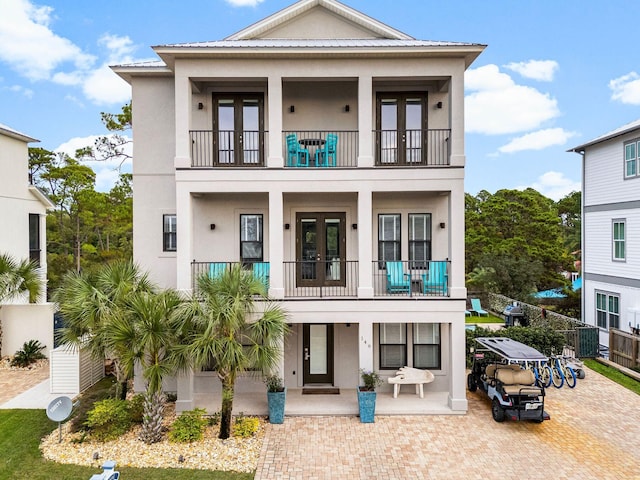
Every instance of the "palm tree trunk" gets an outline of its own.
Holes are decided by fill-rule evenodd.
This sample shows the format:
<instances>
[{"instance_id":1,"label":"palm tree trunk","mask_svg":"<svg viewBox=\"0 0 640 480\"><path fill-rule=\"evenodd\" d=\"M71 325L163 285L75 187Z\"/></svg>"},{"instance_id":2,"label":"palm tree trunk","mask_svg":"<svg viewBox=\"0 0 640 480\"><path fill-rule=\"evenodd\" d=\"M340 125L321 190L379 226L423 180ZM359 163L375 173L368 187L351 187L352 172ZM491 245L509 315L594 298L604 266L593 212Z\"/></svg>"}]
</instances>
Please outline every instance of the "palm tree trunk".
<instances>
[{"instance_id":1,"label":"palm tree trunk","mask_svg":"<svg viewBox=\"0 0 640 480\"><path fill-rule=\"evenodd\" d=\"M149 445L160 441L162 438L164 399L161 392L149 392L145 395L143 421L142 428L139 439Z\"/></svg>"},{"instance_id":2,"label":"palm tree trunk","mask_svg":"<svg viewBox=\"0 0 640 480\"><path fill-rule=\"evenodd\" d=\"M232 417L235 377L232 375L220 375L222 386L222 398L221 413L219 439L226 439L230 437L231 423Z\"/></svg>"}]
</instances>

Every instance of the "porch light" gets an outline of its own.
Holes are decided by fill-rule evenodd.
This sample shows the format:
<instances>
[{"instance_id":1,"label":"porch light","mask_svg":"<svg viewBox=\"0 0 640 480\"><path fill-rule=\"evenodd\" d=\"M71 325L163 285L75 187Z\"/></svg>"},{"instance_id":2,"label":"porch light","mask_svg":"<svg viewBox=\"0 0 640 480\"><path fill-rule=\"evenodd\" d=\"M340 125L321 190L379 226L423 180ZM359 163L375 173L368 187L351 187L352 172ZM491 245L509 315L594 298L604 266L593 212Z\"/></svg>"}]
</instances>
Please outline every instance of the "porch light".
<instances>
[{"instance_id":1,"label":"porch light","mask_svg":"<svg viewBox=\"0 0 640 480\"><path fill-rule=\"evenodd\" d=\"M441 109L443 108L443 103L444 102L440 101L436 103L436 108Z\"/></svg>"},{"instance_id":2,"label":"porch light","mask_svg":"<svg viewBox=\"0 0 640 480\"><path fill-rule=\"evenodd\" d=\"M290 228L290 224L289 223L285 223L284 225L284 229L287 230L291 229Z\"/></svg>"},{"instance_id":3,"label":"porch light","mask_svg":"<svg viewBox=\"0 0 640 480\"><path fill-rule=\"evenodd\" d=\"M439 225L441 229L444 229L446 226L445 222L441 222Z\"/></svg>"},{"instance_id":4,"label":"porch light","mask_svg":"<svg viewBox=\"0 0 640 480\"><path fill-rule=\"evenodd\" d=\"M204 108L204 104L201 102L199 102L198 105L198 110L203 110Z\"/></svg>"},{"instance_id":5,"label":"porch light","mask_svg":"<svg viewBox=\"0 0 640 480\"><path fill-rule=\"evenodd\" d=\"M351 226L353 230L357 230L357 224L355 223L351 225Z\"/></svg>"},{"instance_id":6,"label":"porch light","mask_svg":"<svg viewBox=\"0 0 640 480\"><path fill-rule=\"evenodd\" d=\"M289 112L292 113L296 112L295 111L295 106L293 105L292 104L289 108Z\"/></svg>"},{"instance_id":7,"label":"porch light","mask_svg":"<svg viewBox=\"0 0 640 480\"><path fill-rule=\"evenodd\" d=\"M212 223L211 225L210 223L210 230L215 230L216 226L216 225Z\"/></svg>"},{"instance_id":8,"label":"porch light","mask_svg":"<svg viewBox=\"0 0 640 480\"><path fill-rule=\"evenodd\" d=\"M350 105L348 104L346 104L344 108L345 113L346 112L349 112L350 110Z\"/></svg>"}]
</instances>

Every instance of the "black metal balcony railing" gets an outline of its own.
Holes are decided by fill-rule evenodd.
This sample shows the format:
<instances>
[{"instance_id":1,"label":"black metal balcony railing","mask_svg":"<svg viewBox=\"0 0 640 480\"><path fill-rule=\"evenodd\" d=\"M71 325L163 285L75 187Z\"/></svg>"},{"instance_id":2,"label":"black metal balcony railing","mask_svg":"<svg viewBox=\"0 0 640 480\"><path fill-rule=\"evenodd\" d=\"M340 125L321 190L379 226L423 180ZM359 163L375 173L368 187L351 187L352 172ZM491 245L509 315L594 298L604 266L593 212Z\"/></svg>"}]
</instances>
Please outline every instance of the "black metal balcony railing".
<instances>
[{"instance_id":1,"label":"black metal balcony railing","mask_svg":"<svg viewBox=\"0 0 640 480\"><path fill-rule=\"evenodd\" d=\"M450 260L442 261L373 261L373 284L375 296L433 297L449 296L449 282Z\"/></svg>"},{"instance_id":2,"label":"black metal balcony railing","mask_svg":"<svg viewBox=\"0 0 640 480\"><path fill-rule=\"evenodd\" d=\"M317 298L334 297L356 297L358 288L358 261L342 261L337 259L329 261L290 261L284 262L284 277L285 297L313 297Z\"/></svg>"},{"instance_id":3,"label":"black metal balcony railing","mask_svg":"<svg viewBox=\"0 0 640 480\"><path fill-rule=\"evenodd\" d=\"M446 166L450 164L450 129L430 129L426 130L374 130L376 153L376 166Z\"/></svg>"},{"instance_id":4,"label":"black metal balcony railing","mask_svg":"<svg viewBox=\"0 0 640 480\"><path fill-rule=\"evenodd\" d=\"M189 132L191 141L191 166L207 168L214 167L260 167L265 165L265 137L268 131L249 131L209 130L194 130Z\"/></svg>"},{"instance_id":5,"label":"black metal balcony railing","mask_svg":"<svg viewBox=\"0 0 640 480\"><path fill-rule=\"evenodd\" d=\"M304 131L283 131L283 159L286 167L315 167L332 168L357 167L358 151L358 131L320 131L306 130ZM308 151L308 160L302 161L294 150L288 148L287 139L291 135L295 135L295 146ZM328 134L333 134L337 136L337 141L335 145L335 152L326 152Z\"/></svg>"}]
</instances>

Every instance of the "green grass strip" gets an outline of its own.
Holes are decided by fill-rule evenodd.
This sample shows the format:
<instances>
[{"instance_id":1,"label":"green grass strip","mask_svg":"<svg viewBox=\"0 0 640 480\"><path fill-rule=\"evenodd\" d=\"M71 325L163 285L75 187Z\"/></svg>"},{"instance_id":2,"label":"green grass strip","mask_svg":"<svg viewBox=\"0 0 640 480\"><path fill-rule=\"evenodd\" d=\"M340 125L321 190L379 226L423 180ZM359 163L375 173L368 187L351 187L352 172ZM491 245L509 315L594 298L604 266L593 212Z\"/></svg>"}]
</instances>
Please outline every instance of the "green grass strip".
<instances>
[{"instance_id":1,"label":"green grass strip","mask_svg":"<svg viewBox=\"0 0 640 480\"><path fill-rule=\"evenodd\" d=\"M640 395L640 382L639 382L616 369L603 364L593 359L585 359L584 363L587 367L617 383L639 395Z\"/></svg>"}]
</instances>

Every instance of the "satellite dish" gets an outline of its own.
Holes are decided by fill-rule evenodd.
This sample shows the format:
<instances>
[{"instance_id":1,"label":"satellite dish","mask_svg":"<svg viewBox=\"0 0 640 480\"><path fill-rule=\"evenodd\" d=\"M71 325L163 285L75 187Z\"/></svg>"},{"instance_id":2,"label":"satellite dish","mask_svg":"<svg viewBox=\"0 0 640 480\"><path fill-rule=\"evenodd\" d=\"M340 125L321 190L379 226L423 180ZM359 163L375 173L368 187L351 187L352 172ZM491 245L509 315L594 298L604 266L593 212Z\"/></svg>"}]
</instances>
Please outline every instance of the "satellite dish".
<instances>
[{"instance_id":1,"label":"satellite dish","mask_svg":"<svg viewBox=\"0 0 640 480\"><path fill-rule=\"evenodd\" d=\"M58 422L61 422L65 420L69 417L71 413L73 408L73 404L70 398L65 396L61 396L56 398L50 402L46 410L47 415L50 420Z\"/></svg>"}]
</instances>

